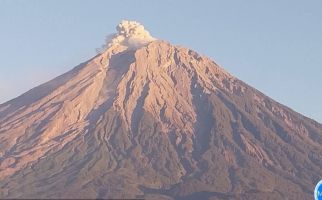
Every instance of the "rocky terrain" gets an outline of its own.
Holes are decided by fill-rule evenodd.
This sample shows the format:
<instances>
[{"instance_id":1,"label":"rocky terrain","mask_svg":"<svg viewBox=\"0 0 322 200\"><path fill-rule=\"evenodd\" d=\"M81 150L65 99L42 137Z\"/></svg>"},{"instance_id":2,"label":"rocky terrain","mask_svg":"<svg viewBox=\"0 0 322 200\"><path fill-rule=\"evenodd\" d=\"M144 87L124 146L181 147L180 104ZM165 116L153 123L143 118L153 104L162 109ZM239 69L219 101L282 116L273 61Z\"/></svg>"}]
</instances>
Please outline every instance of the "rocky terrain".
<instances>
[{"instance_id":1,"label":"rocky terrain","mask_svg":"<svg viewBox=\"0 0 322 200\"><path fill-rule=\"evenodd\" d=\"M213 61L189 49L171 44L165 41L154 39L139 23L124 21L118 27L118 31L97 56L81 64L70 71L0 106L0 198L125 198L172 199L312 199L315 184L322 178L322 125L278 103L231 75Z\"/></svg>"}]
</instances>

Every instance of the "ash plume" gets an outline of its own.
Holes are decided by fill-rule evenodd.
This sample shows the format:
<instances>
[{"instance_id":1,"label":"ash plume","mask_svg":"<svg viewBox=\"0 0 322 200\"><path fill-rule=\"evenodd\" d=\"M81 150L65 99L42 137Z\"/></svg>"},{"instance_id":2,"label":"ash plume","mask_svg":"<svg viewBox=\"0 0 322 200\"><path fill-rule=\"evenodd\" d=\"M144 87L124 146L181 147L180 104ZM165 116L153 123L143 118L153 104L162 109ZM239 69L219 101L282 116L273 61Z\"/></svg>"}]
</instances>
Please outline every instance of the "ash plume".
<instances>
[{"instance_id":1,"label":"ash plume","mask_svg":"<svg viewBox=\"0 0 322 200\"><path fill-rule=\"evenodd\" d=\"M144 46L150 42L156 40L155 38L151 36L149 32L145 30L144 26L139 23L140 22L134 21L122 20L116 27L117 33L111 34L107 36L106 35L106 40L104 45L103 45L101 49L98 49L98 52L101 52L113 46L118 45L127 46L128 48L135 49Z\"/></svg>"}]
</instances>

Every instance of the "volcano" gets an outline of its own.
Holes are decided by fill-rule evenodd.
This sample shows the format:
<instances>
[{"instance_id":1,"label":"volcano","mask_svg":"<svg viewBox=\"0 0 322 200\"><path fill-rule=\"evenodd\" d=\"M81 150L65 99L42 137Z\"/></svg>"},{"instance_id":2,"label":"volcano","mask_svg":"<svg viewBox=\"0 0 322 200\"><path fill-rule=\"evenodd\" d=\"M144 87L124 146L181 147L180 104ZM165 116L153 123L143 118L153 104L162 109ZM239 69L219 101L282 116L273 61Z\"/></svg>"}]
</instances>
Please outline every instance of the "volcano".
<instances>
[{"instance_id":1,"label":"volcano","mask_svg":"<svg viewBox=\"0 0 322 200\"><path fill-rule=\"evenodd\" d=\"M212 60L189 49L156 39L137 22L123 20L117 27L117 33L110 35L108 41L99 54L62 75L27 92L19 97L0 105L0 198L74 198L99 199L116 198L171 199L312 199L315 185L322 177L322 125L273 100L230 74Z\"/></svg>"}]
</instances>

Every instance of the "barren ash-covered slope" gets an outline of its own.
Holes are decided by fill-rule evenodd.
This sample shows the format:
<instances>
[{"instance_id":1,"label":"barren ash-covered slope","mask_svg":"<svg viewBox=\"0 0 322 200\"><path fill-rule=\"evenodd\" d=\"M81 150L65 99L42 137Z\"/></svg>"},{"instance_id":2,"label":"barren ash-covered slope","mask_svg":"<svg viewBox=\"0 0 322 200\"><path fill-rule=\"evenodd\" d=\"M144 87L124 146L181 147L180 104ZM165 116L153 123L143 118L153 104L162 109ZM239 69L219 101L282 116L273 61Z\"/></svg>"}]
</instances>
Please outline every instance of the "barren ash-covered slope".
<instances>
[{"instance_id":1,"label":"barren ash-covered slope","mask_svg":"<svg viewBox=\"0 0 322 200\"><path fill-rule=\"evenodd\" d=\"M110 41L98 55L68 72L0 106L0 198L130 198L163 199L312 199L314 186L322 178L322 125L299 114L273 100L229 74L210 59L188 49L170 44L152 37L139 23L124 21L117 28L118 32L110 37Z\"/></svg>"}]
</instances>

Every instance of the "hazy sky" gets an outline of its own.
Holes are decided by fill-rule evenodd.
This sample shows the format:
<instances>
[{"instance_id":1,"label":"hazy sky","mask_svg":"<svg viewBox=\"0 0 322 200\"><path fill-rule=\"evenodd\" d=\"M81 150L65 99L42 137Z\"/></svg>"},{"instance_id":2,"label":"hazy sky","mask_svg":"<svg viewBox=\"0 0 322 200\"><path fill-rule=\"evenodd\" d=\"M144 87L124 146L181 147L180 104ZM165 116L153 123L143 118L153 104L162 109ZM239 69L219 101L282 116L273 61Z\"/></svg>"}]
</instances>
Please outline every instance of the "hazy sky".
<instances>
[{"instance_id":1,"label":"hazy sky","mask_svg":"<svg viewBox=\"0 0 322 200\"><path fill-rule=\"evenodd\" d=\"M154 37L167 40L175 44L186 46L212 58L229 72L278 101L322 123L322 0L272 0L268 1L248 0L229 0L189 1L185 0L139 1L130 0L126 1L103 1L93 0L89 1L69 0L27 0L0 0L0 103L9 100L46 81L68 70L95 55L95 49L101 46L104 42L105 35L115 32L115 26L123 19L137 20L143 24Z\"/></svg>"}]
</instances>

